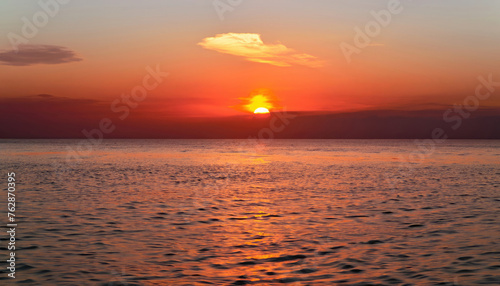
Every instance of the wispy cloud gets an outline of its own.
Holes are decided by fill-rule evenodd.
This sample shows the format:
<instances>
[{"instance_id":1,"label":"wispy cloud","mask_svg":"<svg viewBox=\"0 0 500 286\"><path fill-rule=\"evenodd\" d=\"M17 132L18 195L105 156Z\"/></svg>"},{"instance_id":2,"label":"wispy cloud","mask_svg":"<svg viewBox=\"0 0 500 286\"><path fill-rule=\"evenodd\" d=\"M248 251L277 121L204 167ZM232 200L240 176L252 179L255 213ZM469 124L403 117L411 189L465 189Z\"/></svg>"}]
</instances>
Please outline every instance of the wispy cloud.
<instances>
[{"instance_id":1,"label":"wispy cloud","mask_svg":"<svg viewBox=\"0 0 500 286\"><path fill-rule=\"evenodd\" d=\"M56 96L49 94L39 94L36 96L40 97L45 98L53 98Z\"/></svg>"},{"instance_id":2,"label":"wispy cloud","mask_svg":"<svg viewBox=\"0 0 500 286\"><path fill-rule=\"evenodd\" d=\"M77 56L74 51L73 51L61 46L47 45L20 45L17 50L19 51L9 50L0 51L0 64L4 65L19 66L28 66L38 64L59 64L79 61L83 60Z\"/></svg>"},{"instance_id":3,"label":"wispy cloud","mask_svg":"<svg viewBox=\"0 0 500 286\"><path fill-rule=\"evenodd\" d=\"M324 63L316 57L308 54L298 52L280 43L272 44L265 44L261 39L260 34L250 33L228 33L224 34L218 34L214 37L209 37L205 38L198 44L205 48L219 52L243 57L250 61L284 67L288 67L294 65L302 65L310 67L321 67Z\"/></svg>"}]
</instances>

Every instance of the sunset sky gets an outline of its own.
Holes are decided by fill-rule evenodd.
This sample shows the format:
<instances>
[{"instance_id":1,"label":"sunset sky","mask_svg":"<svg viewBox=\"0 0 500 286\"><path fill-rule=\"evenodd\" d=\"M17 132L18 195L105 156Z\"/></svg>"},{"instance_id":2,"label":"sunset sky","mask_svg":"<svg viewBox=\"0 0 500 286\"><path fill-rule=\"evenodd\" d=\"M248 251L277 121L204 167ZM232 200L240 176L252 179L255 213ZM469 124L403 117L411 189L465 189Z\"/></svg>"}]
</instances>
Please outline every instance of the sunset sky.
<instances>
[{"instance_id":1,"label":"sunset sky","mask_svg":"<svg viewBox=\"0 0 500 286\"><path fill-rule=\"evenodd\" d=\"M265 94L271 109L305 112L337 112L341 111L445 109L475 92L478 76L491 74L500 82L500 1L486 0L400 1L399 13L391 15L391 20L357 53L347 60L341 48L342 43L353 45L357 27L364 31L366 24L374 20L373 13L386 9L391 1L270 0L214 1L189 0L177 1L73 1L50 8L53 13L43 27L28 37L23 36L27 20L33 24L33 16L44 10L34 1L0 1L0 105L29 115L36 113L52 122L64 121L64 112L84 120L93 120L109 114L110 104L142 83L149 67L169 74L158 86L148 91L147 97L130 111L130 119L149 116L153 120L231 116L251 114L245 107L255 95ZM480 103L482 108L500 108L500 96L495 96ZM12 35L23 37L26 41L13 52ZM215 7L213 3L222 3L227 6ZM231 8L228 3L238 4Z\"/></svg>"}]
</instances>

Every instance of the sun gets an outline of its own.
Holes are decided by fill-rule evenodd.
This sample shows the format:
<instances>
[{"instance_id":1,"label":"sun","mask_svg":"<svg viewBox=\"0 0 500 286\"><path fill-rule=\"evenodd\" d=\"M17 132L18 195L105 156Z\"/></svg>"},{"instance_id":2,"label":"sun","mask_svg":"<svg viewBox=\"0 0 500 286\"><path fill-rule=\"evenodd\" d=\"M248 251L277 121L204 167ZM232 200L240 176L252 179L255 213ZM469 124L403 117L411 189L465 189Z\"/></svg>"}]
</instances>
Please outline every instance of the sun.
<instances>
[{"instance_id":1,"label":"sun","mask_svg":"<svg viewBox=\"0 0 500 286\"><path fill-rule=\"evenodd\" d=\"M239 97L238 99L241 101L240 104L231 107L240 111L256 114L269 115L270 113L281 109L278 98L270 90L260 88L253 91L251 93L248 97Z\"/></svg>"},{"instance_id":2,"label":"sun","mask_svg":"<svg viewBox=\"0 0 500 286\"><path fill-rule=\"evenodd\" d=\"M265 114L269 113L269 110L267 108L263 107L260 107L254 110L254 114Z\"/></svg>"}]
</instances>

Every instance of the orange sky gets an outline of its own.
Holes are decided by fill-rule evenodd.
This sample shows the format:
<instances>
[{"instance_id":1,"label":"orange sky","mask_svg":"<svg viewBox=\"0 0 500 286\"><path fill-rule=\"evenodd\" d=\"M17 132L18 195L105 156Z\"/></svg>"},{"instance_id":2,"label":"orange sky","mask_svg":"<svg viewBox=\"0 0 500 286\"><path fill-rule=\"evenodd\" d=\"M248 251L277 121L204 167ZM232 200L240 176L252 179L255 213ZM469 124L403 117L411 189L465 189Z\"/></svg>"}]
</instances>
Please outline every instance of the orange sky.
<instances>
[{"instance_id":1,"label":"orange sky","mask_svg":"<svg viewBox=\"0 0 500 286\"><path fill-rule=\"evenodd\" d=\"M374 19L372 14L387 9L387 1L258 1L247 1L224 12L221 20L211 1L109 1L74 1L60 6L58 12L26 43L30 50L23 48L13 58L11 34L23 35L23 17L30 18L41 9L34 2L4 1L0 3L2 35L0 42L0 73L1 83L0 98L27 98L41 94L67 98L96 100L106 105L141 83L147 68L159 66L170 76L156 88L148 92L147 99L139 104L154 111L177 117L238 115L242 113L242 100L259 90L267 90L275 96L277 107L300 111L337 111L375 109L414 109L451 105L474 93L478 76L492 73L500 79L500 57L497 50L500 45L500 5L498 1L445 1L431 4L425 1L401 1L399 13L370 40L371 44L347 61L340 47L342 43L354 44L357 26L361 28ZM500 107L500 99L496 97L482 103L482 107ZM43 45L54 47L53 59L40 49Z\"/></svg>"}]
</instances>

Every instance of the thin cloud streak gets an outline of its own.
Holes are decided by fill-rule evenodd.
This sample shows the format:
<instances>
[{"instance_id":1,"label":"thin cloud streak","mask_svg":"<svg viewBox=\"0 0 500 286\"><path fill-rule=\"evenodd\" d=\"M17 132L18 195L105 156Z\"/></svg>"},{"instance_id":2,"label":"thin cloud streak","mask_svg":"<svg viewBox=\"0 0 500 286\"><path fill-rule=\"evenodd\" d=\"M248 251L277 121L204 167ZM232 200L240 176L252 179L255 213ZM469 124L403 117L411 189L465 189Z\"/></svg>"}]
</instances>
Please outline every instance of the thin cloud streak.
<instances>
[{"instance_id":1,"label":"thin cloud streak","mask_svg":"<svg viewBox=\"0 0 500 286\"><path fill-rule=\"evenodd\" d=\"M315 68L323 66L323 62L316 57L308 54L298 52L280 43L274 44L265 44L261 39L261 35L253 33L228 33L224 34L218 34L214 37L209 37L205 38L198 44L203 47L210 50L242 57L250 61L255 62L269 64L282 67L289 67L295 65L301 65Z\"/></svg>"},{"instance_id":2,"label":"thin cloud streak","mask_svg":"<svg viewBox=\"0 0 500 286\"><path fill-rule=\"evenodd\" d=\"M9 50L0 51L0 64L14 66L29 66L37 64L60 64L81 61L82 59L76 56L75 52L65 47L52 45L20 45L17 50L19 51Z\"/></svg>"}]
</instances>

